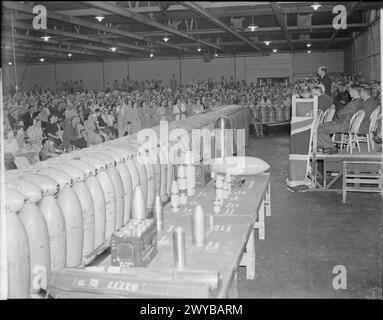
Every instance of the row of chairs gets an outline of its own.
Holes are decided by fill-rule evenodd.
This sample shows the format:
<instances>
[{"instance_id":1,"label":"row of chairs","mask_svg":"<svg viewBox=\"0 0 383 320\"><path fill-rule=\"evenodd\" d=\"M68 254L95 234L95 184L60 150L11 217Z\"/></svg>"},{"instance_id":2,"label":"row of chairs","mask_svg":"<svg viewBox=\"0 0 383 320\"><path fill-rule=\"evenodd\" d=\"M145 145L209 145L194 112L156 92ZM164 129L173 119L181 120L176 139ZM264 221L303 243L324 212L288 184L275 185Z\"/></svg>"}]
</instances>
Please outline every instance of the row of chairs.
<instances>
[{"instance_id":1,"label":"row of chairs","mask_svg":"<svg viewBox=\"0 0 383 320\"><path fill-rule=\"evenodd\" d=\"M360 143L366 143L368 151L375 150L374 134L377 129L381 110L380 105L372 112L370 116L370 121L368 133L364 134L359 132L360 126L364 118L365 114L364 110L360 110L353 115L350 121L349 128L347 133L341 133L341 138L337 141L334 134L333 139L334 143L339 144L342 150L345 145L347 150L352 154L354 145L356 145L360 153L361 150Z\"/></svg>"}]
</instances>

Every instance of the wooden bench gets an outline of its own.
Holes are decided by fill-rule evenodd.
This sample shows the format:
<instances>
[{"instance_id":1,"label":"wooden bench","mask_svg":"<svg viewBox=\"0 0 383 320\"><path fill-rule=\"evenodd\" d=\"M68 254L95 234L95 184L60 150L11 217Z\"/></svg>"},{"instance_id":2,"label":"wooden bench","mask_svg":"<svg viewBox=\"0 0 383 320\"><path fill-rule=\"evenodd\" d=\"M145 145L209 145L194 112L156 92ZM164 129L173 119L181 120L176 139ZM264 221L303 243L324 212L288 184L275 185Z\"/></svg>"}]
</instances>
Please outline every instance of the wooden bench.
<instances>
[{"instance_id":1,"label":"wooden bench","mask_svg":"<svg viewBox=\"0 0 383 320\"><path fill-rule=\"evenodd\" d=\"M363 192L382 193L383 191L382 187L383 183L382 162L374 161L343 161L343 165L342 194L342 202L345 203L346 201L347 192L353 191L354 192Z\"/></svg>"}]
</instances>

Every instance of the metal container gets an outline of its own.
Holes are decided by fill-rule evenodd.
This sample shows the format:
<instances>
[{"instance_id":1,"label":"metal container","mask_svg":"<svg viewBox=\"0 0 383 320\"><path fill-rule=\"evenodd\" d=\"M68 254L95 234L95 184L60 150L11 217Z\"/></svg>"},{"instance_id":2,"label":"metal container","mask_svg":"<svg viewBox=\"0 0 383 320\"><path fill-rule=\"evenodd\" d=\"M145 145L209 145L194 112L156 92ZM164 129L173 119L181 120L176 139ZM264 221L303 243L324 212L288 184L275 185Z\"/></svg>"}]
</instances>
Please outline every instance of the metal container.
<instances>
[{"instance_id":1,"label":"metal container","mask_svg":"<svg viewBox=\"0 0 383 320\"><path fill-rule=\"evenodd\" d=\"M205 245L206 239L206 226L205 215L203 209L200 205L197 205L192 215L192 232L193 244L198 247L202 247Z\"/></svg>"},{"instance_id":2,"label":"metal container","mask_svg":"<svg viewBox=\"0 0 383 320\"><path fill-rule=\"evenodd\" d=\"M186 247L185 230L181 227L177 227L173 233L173 252L174 266L178 269L184 269L186 266Z\"/></svg>"},{"instance_id":3,"label":"metal container","mask_svg":"<svg viewBox=\"0 0 383 320\"><path fill-rule=\"evenodd\" d=\"M163 214L163 209L161 201L161 198L158 194L155 199L154 207L153 210L153 214L156 222L157 230L157 231L161 231L164 229Z\"/></svg>"}]
</instances>

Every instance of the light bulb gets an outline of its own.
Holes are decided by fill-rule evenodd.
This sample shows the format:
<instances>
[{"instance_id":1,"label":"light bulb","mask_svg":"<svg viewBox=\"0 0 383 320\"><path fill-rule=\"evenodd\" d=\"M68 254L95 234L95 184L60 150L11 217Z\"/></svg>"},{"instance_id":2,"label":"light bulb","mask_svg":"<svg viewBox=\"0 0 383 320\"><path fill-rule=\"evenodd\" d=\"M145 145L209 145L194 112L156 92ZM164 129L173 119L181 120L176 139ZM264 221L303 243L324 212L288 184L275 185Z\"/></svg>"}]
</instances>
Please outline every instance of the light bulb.
<instances>
[{"instance_id":1,"label":"light bulb","mask_svg":"<svg viewBox=\"0 0 383 320\"><path fill-rule=\"evenodd\" d=\"M309 49L312 45L311 43L307 43L306 45Z\"/></svg>"},{"instance_id":2,"label":"light bulb","mask_svg":"<svg viewBox=\"0 0 383 320\"><path fill-rule=\"evenodd\" d=\"M95 18L98 22L102 22L103 21L105 17L101 15L97 15Z\"/></svg>"},{"instance_id":3,"label":"light bulb","mask_svg":"<svg viewBox=\"0 0 383 320\"><path fill-rule=\"evenodd\" d=\"M110 48L114 53L117 49L117 47L112 47Z\"/></svg>"},{"instance_id":4,"label":"light bulb","mask_svg":"<svg viewBox=\"0 0 383 320\"><path fill-rule=\"evenodd\" d=\"M168 37L164 37L163 40L164 42L168 42L170 38Z\"/></svg>"},{"instance_id":5,"label":"light bulb","mask_svg":"<svg viewBox=\"0 0 383 320\"><path fill-rule=\"evenodd\" d=\"M316 11L323 5L318 4L314 4L309 7L312 7L314 11Z\"/></svg>"},{"instance_id":6,"label":"light bulb","mask_svg":"<svg viewBox=\"0 0 383 320\"><path fill-rule=\"evenodd\" d=\"M150 58L153 58L154 56L154 54L152 53L150 53Z\"/></svg>"},{"instance_id":7,"label":"light bulb","mask_svg":"<svg viewBox=\"0 0 383 320\"><path fill-rule=\"evenodd\" d=\"M310 54L311 52L311 50L308 50L307 53Z\"/></svg>"},{"instance_id":8,"label":"light bulb","mask_svg":"<svg viewBox=\"0 0 383 320\"><path fill-rule=\"evenodd\" d=\"M201 48L197 48L197 51L200 52L203 50Z\"/></svg>"},{"instance_id":9,"label":"light bulb","mask_svg":"<svg viewBox=\"0 0 383 320\"><path fill-rule=\"evenodd\" d=\"M255 25L251 25L247 27L249 28L248 29L252 32L253 32L259 27Z\"/></svg>"},{"instance_id":10,"label":"light bulb","mask_svg":"<svg viewBox=\"0 0 383 320\"><path fill-rule=\"evenodd\" d=\"M68 57L71 57L72 55L72 53L68 53Z\"/></svg>"},{"instance_id":11,"label":"light bulb","mask_svg":"<svg viewBox=\"0 0 383 320\"><path fill-rule=\"evenodd\" d=\"M46 35L41 37L45 42L48 42L51 37L51 36Z\"/></svg>"},{"instance_id":12,"label":"light bulb","mask_svg":"<svg viewBox=\"0 0 383 320\"><path fill-rule=\"evenodd\" d=\"M265 45L268 46L271 42L272 41L264 41Z\"/></svg>"},{"instance_id":13,"label":"light bulb","mask_svg":"<svg viewBox=\"0 0 383 320\"><path fill-rule=\"evenodd\" d=\"M271 50L275 53L279 50L277 49L276 49Z\"/></svg>"},{"instance_id":14,"label":"light bulb","mask_svg":"<svg viewBox=\"0 0 383 320\"><path fill-rule=\"evenodd\" d=\"M41 61L39 62L44 62L46 60L43 58L38 59Z\"/></svg>"},{"instance_id":15,"label":"light bulb","mask_svg":"<svg viewBox=\"0 0 383 320\"><path fill-rule=\"evenodd\" d=\"M12 62L8 62L9 65L12 66Z\"/></svg>"}]
</instances>

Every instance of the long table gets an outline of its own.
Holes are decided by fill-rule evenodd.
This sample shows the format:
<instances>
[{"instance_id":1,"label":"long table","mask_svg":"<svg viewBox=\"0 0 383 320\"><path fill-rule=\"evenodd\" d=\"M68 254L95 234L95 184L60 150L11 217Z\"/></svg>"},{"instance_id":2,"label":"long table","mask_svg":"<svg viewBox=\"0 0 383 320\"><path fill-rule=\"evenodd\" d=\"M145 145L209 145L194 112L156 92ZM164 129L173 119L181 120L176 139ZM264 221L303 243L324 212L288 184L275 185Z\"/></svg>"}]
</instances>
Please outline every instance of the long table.
<instances>
[{"instance_id":1,"label":"long table","mask_svg":"<svg viewBox=\"0 0 383 320\"><path fill-rule=\"evenodd\" d=\"M246 266L247 279L255 279L255 246L256 232L258 231L258 239L265 239L265 216L271 216L270 189L270 173L264 173L259 175L249 176L243 176L246 180L241 187L237 186L233 188L230 196L224 203L222 212L217 214L213 213L213 201L215 197L215 187L211 182L203 188L196 190L195 196L189 197L186 205L180 206L180 211L176 213L172 212L170 203L164 207L164 231L158 232L158 254L146 268L161 269L174 269L172 234L175 228L179 226L186 230L186 270L218 271L221 278L221 285L211 296L221 298L232 298L237 297L237 273L239 266ZM194 209L197 204L201 205L207 217L208 231L206 246L201 248L193 246L191 228L191 216ZM98 265L103 266L110 266L111 262L109 255ZM185 298L189 294L185 292Z\"/></svg>"}]
</instances>

